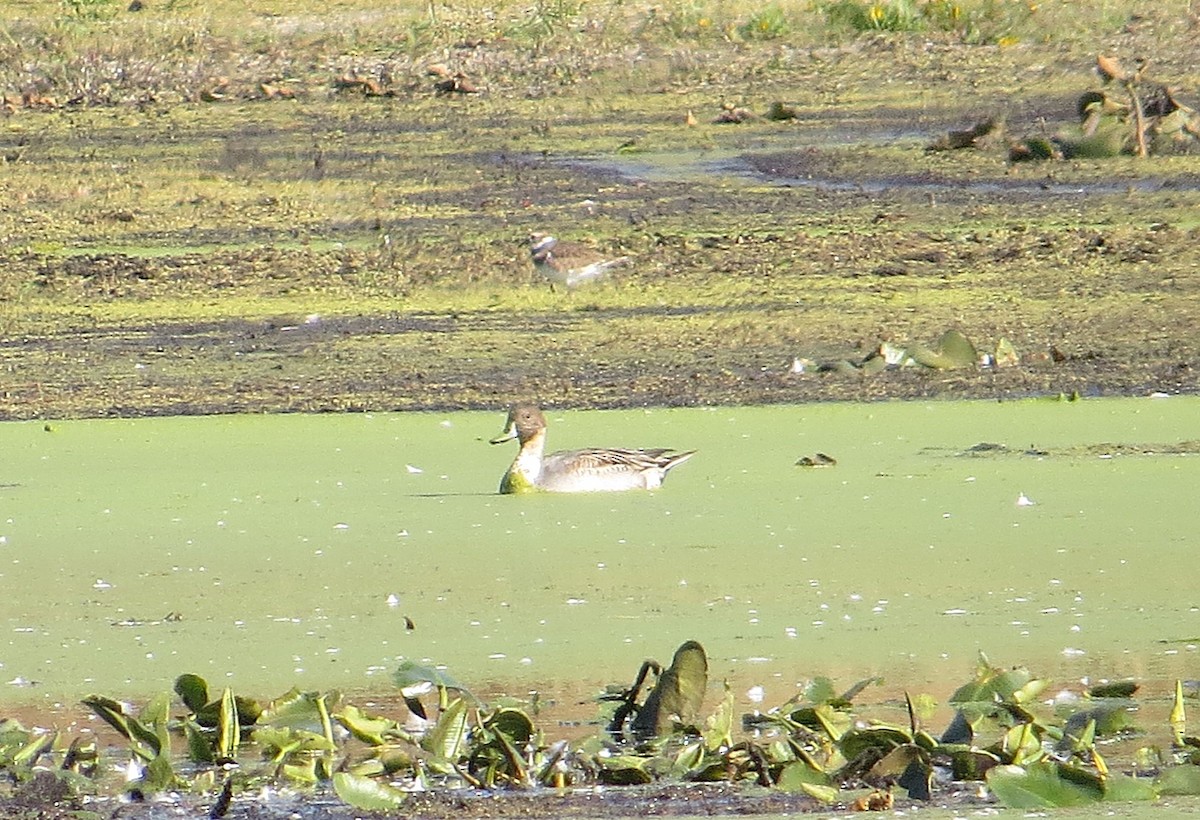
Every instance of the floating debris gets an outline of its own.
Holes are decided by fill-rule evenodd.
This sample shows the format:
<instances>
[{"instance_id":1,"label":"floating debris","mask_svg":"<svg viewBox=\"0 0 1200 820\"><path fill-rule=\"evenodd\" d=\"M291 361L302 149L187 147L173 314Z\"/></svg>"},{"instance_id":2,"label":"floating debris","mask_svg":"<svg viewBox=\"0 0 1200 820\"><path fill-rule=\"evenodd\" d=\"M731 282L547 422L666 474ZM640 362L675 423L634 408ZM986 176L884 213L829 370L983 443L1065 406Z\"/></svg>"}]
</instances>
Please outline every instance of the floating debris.
<instances>
[{"instance_id":1,"label":"floating debris","mask_svg":"<svg viewBox=\"0 0 1200 820\"><path fill-rule=\"evenodd\" d=\"M427 74L437 78L434 87L436 96L447 96L453 94L472 94L479 93L483 90L477 85L462 71L452 71L445 65L440 63L427 65Z\"/></svg>"},{"instance_id":2,"label":"floating debris","mask_svg":"<svg viewBox=\"0 0 1200 820\"><path fill-rule=\"evenodd\" d=\"M765 118L772 121L786 121L798 119L798 112L796 107L777 101L772 104L766 113Z\"/></svg>"},{"instance_id":3,"label":"floating debris","mask_svg":"<svg viewBox=\"0 0 1200 820\"><path fill-rule=\"evenodd\" d=\"M1008 448L1003 444L987 442L980 442L967 449L964 453L971 455L987 454L1007 452Z\"/></svg>"},{"instance_id":4,"label":"floating debris","mask_svg":"<svg viewBox=\"0 0 1200 820\"><path fill-rule=\"evenodd\" d=\"M356 92L368 97L390 96L391 92L385 90L379 81L370 77L360 77L354 74L346 74L334 80L334 90L348 92Z\"/></svg>"},{"instance_id":5,"label":"floating debris","mask_svg":"<svg viewBox=\"0 0 1200 820\"><path fill-rule=\"evenodd\" d=\"M796 466L810 468L829 467L836 466L837 462L834 458L824 453L819 452L812 456L803 456L795 462Z\"/></svg>"},{"instance_id":6,"label":"floating debris","mask_svg":"<svg viewBox=\"0 0 1200 820\"><path fill-rule=\"evenodd\" d=\"M481 93L483 89L472 81L468 76L461 72L457 72L451 77L436 82L434 86L435 94L439 96L446 96L454 94L474 94Z\"/></svg>"},{"instance_id":7,"label":"floating debris","mask_svg":"<svg viewBox=\"0 0 1200 820\"><path fill-rule=\"evenodd\" d=\"M860 796L851 803L850 810L860 812L864 811L875 812L892 811L894 804L894 797L890 791L876 790L867 795Z\"/></svg>"},{"instance_id":8,"label":"floating debris","mask_svg":"<svg viewBox=\"0 0 1200 820\"><path fill-rule=\"evenodd\" d=\"M946 331L932 347L914 343L902 346L889 341L883 342L859 362L843 359L818 363L806 358L795 357L790 368L791 373L802 374L807 372L872 375L888 370L917 366L936 370L959 369L972 367L985 368L1009 367L1018 364L1020 359L1013 345L1003 337L998 341L994 352L980 351L962 332L952 329Z\"/></svg>"},{"instance_id":9,"label":"floating debris","mask_svg":"<svg viewBox=\"0 0 1200 820\"><path fill-rule=\"evenodd\" d=\"M278 85L264 82L259 84L259 91L263 98L269 100L292 100L296 99L296 95L295 91L288 87L283 85Z\"/></svg>"},{"instance_id":10,"label":"floating debris","mask_svg":"<svg viewBox=\"0 0 1200 820\"><path fill-rule=\"evenodd\" d=\"M987 148L999 143L1005 133L1004 120L990 117L965 130L951 130L946 134L936 139L924 148L928 152L932 152L973 148Z\"/></svg>"},{"instance_id":11,"label":"floating debris","mask_svg":"<svg viewBox=\"0 0 1200 820\"><path fill-rule=\"evenodd\" d=\"M740 124L757 118L753 112L747 109L739 107L731 103L723 103L722 110L714 120L714 124Z\"/></svg>"},{"instance_id":12,"label":"floating debris","mask_svg":"<svg viewBox=\"0 0 1200 820\"><path fill-rule=\"evenodd\" d=\"M228 98L229 94L230 81L225 76L217 79L216 85L199 90L199 100L206 102L219 102Z\"/></svg>"}]
</instances>

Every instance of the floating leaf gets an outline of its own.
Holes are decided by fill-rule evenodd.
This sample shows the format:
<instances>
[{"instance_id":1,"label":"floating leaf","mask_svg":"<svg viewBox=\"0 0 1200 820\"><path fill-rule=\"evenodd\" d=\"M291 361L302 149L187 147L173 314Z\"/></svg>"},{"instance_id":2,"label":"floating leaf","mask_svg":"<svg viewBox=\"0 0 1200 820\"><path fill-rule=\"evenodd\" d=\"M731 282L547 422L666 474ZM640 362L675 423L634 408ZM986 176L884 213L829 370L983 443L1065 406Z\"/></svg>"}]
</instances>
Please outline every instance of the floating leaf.
<instances>
[{"instance_id":1,"label":"floating leaf","mask_svg":"<svg viewBox=\"0 0 1200 820\"><path fill-rule=\"evenodd\" d=\"M1117 681L1094 685L1088 689L1088 696L1095 699L1116 698L1130 698L1140 688L1135 681Z\"/></svg>"},{"instance_id":2,"label":"floating leaf","mask_svg":"<svg viewBox=\"0 0 1200 820\"><path fill-rule=\"evenodd\" d=\"M30 767L34 765L39 757L53 746L58 737L57 731L45 734L35 735L26 743L20 747L16 753L12 755L11 762L18 767Z\"/></svg>"},{"instance_id":3,"label":"floating leaf","mask_svg":"<svg viewBox=\"0 0 1200 820\"><path fill-rule=\"evenodd\" d=\"M911 761L897 780L897 785L906 790L910 799L926 801L931 800L932 794L933 768L923 756L919 756Z\"/></svg>"},{"instance_id":4,"label":"floating leaf","mask_svg":"<svg viewBox=\"0 0 1200 820\"><path fill-rule=\"evenodd\" d=\"M1094 737L1104 737L1111 736L1131 728L1130 704L1123 702L1101 704L1074 714L1069 718L1063 728L1063 733L1080 739L1090 746L1091 740L1084 740L1084 734L1089 724L1094 724L1092 731Z\"/></svg>"},{"instance_id":5,"label":"floating leaf","mask_svg":"<svg viewBox=\"0 0 1200 820\"><path fill-rule=\"evenodd\" d=\"M142 776L136 784L145 792L156 792L166 790L176 786L176 776L167 754L160 754L149 761L143 771Z\"/></svg>"},{"instance_id":6,"label":"floating leaf","mask_svg":"<svg viewBox=\"0 0 1200 820\"><path fill-rule=\"evenodd\" d=\"M185 674L178 676L174 684L174 690L188 709L194 713L199 713L208 704L208 685L204 678L194 674Z\"/></svg>"},{"instance_id":7,"label":"floating leaf","mask_svg":"<svg viewBox=\"0 0 1200 820\"><path fill-rule=\"evenodd\" d=\"M187 742L189 758L193 763L213 763L216 759L209 737L195 721L189 719L184 721L183 726L185 737Z\"/></svg>"},{"instance_id":8,"label":"floating leaf","mask_svg":"<svg viewBox=\"0 0 1200 820\"><path fill-rule=\"evenodd\" d=\"M908 731L897 727L879 725L863 729L853 729L845 733L839 741L839 749L847 760L855 759L871 748L878 751L885 756L898 746L907 746L912 744L912 738Z\"/></svg>"},{"instance_id":9,"label":"floating leaf","mask_svg":"<svg viewBox=\"0 0 1200 820\"><path fill-rule=\"evenodd\" d=\"M978 353L975 346L958 330L951 329L946 331L939 340L938 345L939 352L942 358L949 362L951 367L958 368L975 366L978 362Z\"/></svg>"},{"instance_id":10,"label":"floating leaf","mask_svg":"<svg viewBox=\"0 0 1200 820\"><path fill-rule=\"evenodd\" d=\"M285 777L298 784L309 786L315 785L319 780L316 770L317 762L316 758L310 758L300 763L289 763L282 766L280 770Z\"/></svg>"},{"instance_id":11,"label":"floating leaf","mask_svg":"<svg viewBox=\"0 0 1200 820\"><path fill-rule=\"evenodd\" d=\"M683 746L676 755L674 759L674 767L676 771L684 775L695 770L702 765L706 758L705 751L705 744L701 742L695 742Z\"/></svg>"},{"instance_id":12,"label":"floating leaf","mask_svg":"<svg viewBox=\"0 0 1200 820\"><path fill-rule=\"evenodd\" d=\"M1168 719L1169 725L1172 731L1174 743L1178 748L1185 744L1186 721L1186 713L1184 704L1182 680L1177 680L1175 685L1174 700Z\"/></svg>"},{"instance_id":13,"label":"floating leaf","mask_svg":"<svg viewBox=\"0 0 1200 820\"><path fill-rule=\"evenodd\" d=\"M306 730L287 727L261 726L253 732L253 740L262 747L265 754L273 758L277 764L291 754L301 752L322 752L335 750L336 746L327 740L323 735Z\"/></svg>"},{"instance_id":14,"label":"floating leaf","mask_svg":"<svg viewBox=\"0 0 1200 820\"><path fill-rule=\"evenodd\" d=\"M975 781L984 779L986 772L1000 763L1000 759L995 754L983 750L967 749L958 749L951 752L951 769L954 780L961 781Z\"/></svg>"},{"instance_id":15,"label":"floating leaf","mask_svg":"<svg viewBox=\"0 0 1200 820\"><path fill-rule=\"evenodd\" d=\"M807 786L818 786L827 787L830 783L830 778L828 774L814 767L806 761L798 760L786 765L780 772L777 784L778 788L784 791L808 791Z\"/></svg>"},{"instance_id":16,"label":"floating leaf","mask_svg":"<svg viewBox=\"0 0 1200 820\"><path fill-rule=\"evenodd\" d=\"M906 744L894 748L874 764L868 773L869 777L888 780L897 778L905 772L912 763L920 759L921 753L919 749L912 744Z\"/></svg>"},{"instance_id":17,"label":"floating leaf","mask_svg":"<svg viewBox=\"0 0 1200 820\"><path fill-rule=\"evenodd\" d=\"M702 704L703 695L707 684L707 658L703 648L697 641L687 641L677 649L670 667L662 673L657 684L631 724L635 733L644 737L661 735L668 732L673 722L689 723L695 719Z\"/></svg>"},{"instance_id":18,"label":"floating leaf","mask_svg":"<svg viewBox=\"0 0 1200 820\"><path fill-rule=\"evenodd\" d=\"M216 753L219 759L226 760L232 760L236 755L240 741L240 728L233 694L231 689L226 687L223 691L218 714L217 745Z\"/></svg>"},{"instance_id":19,"label":"floating leaf","mask_svg":"<svg viewBox=\"0 0 1200 820\"><path fill-rule=\"evenodd\" d=\"M1007 753L1013 764L1022 765L1032 761L1041 760L1045 755L1037 727L1032 723L1023 723L1009 729L1005 734L1000 747Z\"/></svg>"},{"instance_id":20,"label":"floating leaf","mask_svg":"<svg viewBox=\"0 0 1200 820\"><path fill-rule=\"evenodd\" d=\"M1157 790L1160 795L1200 795L1200 766L1190 765L1177 765L1163 770L1155 780Z\"/></svg>"},{"instance_id":21,"label":"floating leaf","mask_svg":"<svg viewBox=\"0 0 1200 820\"><path fill-rule=\"evenodd\" d=\"M348 704L338 713L334 715L341 725L359 740L373 746L380 746L385 744L385 734L393 733L398 729L396 721L386 718L370 717L357 707Z\"/></svg>"},{"instance_id":22,"label":"floating leaf","mask_svg":"<svg viewBox=\"0 0 1200 820\"><path fill-rule=\"evenodd\" d=\"M360 810L372 812L386 812L398 808L406 798L406 793L386 784L373 779L345 772L337 772L332 779L335 792L342 801Z\"/></svg>"},{"instance_id":23,"label":"floating leaf","mask_svg":"<svg viewBox=\"0 0 1200 820\"><path fill-rule=\"evenodd\" d=\"M534 735L535 730L531 719L522 710L514 708L502 708L494 712L484 724L487 728L504 734L513 743L523 745L528 743Z\"/></svg>"},{"instance_id":24,"label":"floating leaf","mask_svg":"<svg viewBox=\"0 0 1200 820\"><path fill-rule=\"evenodd\" d=\"M441 715L433 728L422 743L424 748L442 760L452 762L457 760L461 755L465 746L467 735L467 705L463 699L455 698Z\"/></svg>"},{"instance_id":25,"label":"floating leaf","mask_svg":"<svg viewBox=\"0 0 1200 820\"><path fill-rule=\"evenodd\" d=\"M832 786L817 784L801 783L800 789L810 796L826 804L830 804L836 802L841 796L840 790Z\"/></svg>"},{"instance_id":26,"label":"floating leaf","mask_svg":"<svg viewBox=\"0 0 1200 820\"><path fill-rule=\"evenodd\" d=\"M1101 798L1101 792L1060 778L1058 767L1050 763L1039 763L1027 767L1004 765L994 767L987 772L986 781L989 788L1006 807L1021 809L1035 809L1085 805Z\"/></svg>"},{"instance_id":27,"label":"floating leaf","mask_svg":"<svg viewBox=\"0 0 1200 820\"><path fill-rule=\"evenodd\" d=\"M706 727L703 732L706 748L712 751L733 745L732 736L734 717L734 699L732 691L726 681L724 697L714 713L706 720Z\"/></svg>"},{"instance_id":28,"label":"floating leaf","mask_svg":"<svg viewBox=\"0 0 1200 820\"><path fill-rule=\"evenodd\" d=\"M1147 801L1156 799L1160 792L1157 786L1147 778L1139 778L1119 773L1113 773L1104 778L1104 799L1108 801L1123 802Z\"/></svg>"},{"instance_id":29,"label":"floating leaf","mask_svg":"<svg viewBox=\"0 0 1200 820\"><path fill-rule=\"evenodd\" d=\"M653 775L646 769L647 759L630 755L623 755L602 760L599 775L600 782L609 785L645 785L653 782Z\"/></svg>"},{"instance_id":30,"label":"floating leaf","mask_svg":"<svg viewBox=\"0 0 1200 820\"><path fill-rule=\"evenodd\" d=\"M238 725L245 727L252 726L257 722L263 713L263 709L257 701L235 694L234 699ZM196 722L202 727L210 729L217 728L221 717L221 701L217 700L207 704L194 713Z\"/></svg>"},{"instance_id":31,"label":"floating leaf","mask_svg":"<svg viewBox=\"0 0 1200 820\"><path fill-rule=\"evenodd\" d=\"M1033 678L1030 672L1022 667L1006 670L993 667L988 663L986 657L981 656L981 661L974 680L956 690L950 699L950 704L979 703L994 704L997 700L1024 703L1034 699L1045 686L1044 682Z\"/></svg>"},{"instance_id":32,"label":"floating leaf","mask_svg":"<svg viewBox=\"0 0 1200 820\"><path fill-rule=\"evenodd\" d=\"M1061 134L1055 139L1065 159L1080 158L1100 159L1120 156L1130 135L1129 127L1115 118L1105 118L1098 125L1094 133L1080 135L1072 134Z\"/></svg>"},{"instance_id":33,"label":"floating leaf","mask_svg":"<svg viewBox=\"0 0 1200 820\"><path fill-rule=\"evenodd\" d=\"M131 748L134 753L145 761L149 761L158 755L162 747L158 736L155 732L143 725L139 719L125 713L123 704L103 696L93 695L80 701L119 733L131 742Z\"/></svg>"},{"instance_id":34,"label":"floating leaf","mask_svg":"<svg viewBox=\"0 0 1200 820\"><path fill-rule=\"evenodd\" d=\"M837 742L853 723L852 719L848 714L839 711L827 704L822 704L815 707L803 707L794 711L789 715L789 719L796 723L826 734L830 740Z\"/></svg>"},{"instance_id":35,"label":"floating leaf","mask_svg":"<svg viewBox=\"0 0 1200 820\"><path fill-rule=\"evenodd\" d=\"M998 367L1005 367L1014 366L1018 364L1020 360L1019 356L1015 348L1010 341L1005 338L1001 338L997 341L995 355L995 365Z\"/></svg>"},{"instance_id":36,"label":"floating leaf","mask_svg":"<svg viewBox=\"0 0 1200 820\"><path fill-rule=\"evenodd\" d=\"M830 678L823 676L815 676L805 688L804 695L808 702L817 705L831 702L837 698L836 690L833 682Z\"/></svg>"},{"instance_id":37,"label":"floating leaf","mask_svg":"<svg viewBox=\"0 0 1200 820\"><path fill-rule=\"evenodd\" d=\"M464 694L469 694L468 690L445 671L434 667L421 665L411 661L403 661L393 674L393 681L405 696L418 695L435 688L453 689Z\"/></svg>"},{"instance_id":38,"label":"floating leaf","mask_svg":"<svg viewBox=\"0 0 1200 820\"><path fill-rule=\"evenodd\" d=\"M329 732L328 704L340 702L340 695L335 692L323 694L315 692L301 692L294 687L283 695L270 702L261 715L260 720L273 726L296 728L323 735Z\"/></svg>"},{"instance_id":39,"label":"floating leaf","mask_svg":"<svg viewBox=\"0 0 1200 820\"><path fill-rule=\"evenodd\" d=\"M974 345L958 330L947 330L940 338L935 347L929 348L918 344L910 345L907 349L908 356L917 363L926 367L941 369L953 369L976 366L978 362L978 354Z\"/></svg>"}]
</instances>

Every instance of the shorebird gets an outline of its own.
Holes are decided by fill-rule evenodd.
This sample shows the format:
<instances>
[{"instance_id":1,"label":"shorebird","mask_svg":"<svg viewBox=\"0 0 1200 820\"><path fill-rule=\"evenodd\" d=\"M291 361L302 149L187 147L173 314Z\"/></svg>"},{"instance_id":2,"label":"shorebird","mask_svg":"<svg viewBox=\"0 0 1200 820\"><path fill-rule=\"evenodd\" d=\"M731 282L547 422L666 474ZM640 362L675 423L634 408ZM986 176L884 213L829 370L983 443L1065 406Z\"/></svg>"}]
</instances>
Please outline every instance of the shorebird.
<instances>
[{"instance_id":1,"label":"shorebird","mask_svg":"<svg viewBox=\"0 0 1200 820\"><path fill-rule=\"evenodd\" d=\"M549 234L535 233L529 237L530 250L535 269L553 283L558 283L570 288L599 278L612 269L630 264L630 257L607 258L589 247L576 242L562 241Z\"/></svg>"},{"instance_id":2,"label":"shorebird","mask_svg":"<svg viewBox=\"0 0 1200 820\"><path fill-rule=\"evenodd\" d=\"M505 494L537 491L568 492L620 491L635 489L652 489L661 486L668 472L691 457L696 451L675 452L667 448L651 449L622 449L594 448L555 452L545 456L546 419L538 407L531 404L517 404L509 412L503 434L491 440L491 444L499 444L516 438L520 444L518 455L502 479L498 492Z\"/></svg>"}]
</instances>

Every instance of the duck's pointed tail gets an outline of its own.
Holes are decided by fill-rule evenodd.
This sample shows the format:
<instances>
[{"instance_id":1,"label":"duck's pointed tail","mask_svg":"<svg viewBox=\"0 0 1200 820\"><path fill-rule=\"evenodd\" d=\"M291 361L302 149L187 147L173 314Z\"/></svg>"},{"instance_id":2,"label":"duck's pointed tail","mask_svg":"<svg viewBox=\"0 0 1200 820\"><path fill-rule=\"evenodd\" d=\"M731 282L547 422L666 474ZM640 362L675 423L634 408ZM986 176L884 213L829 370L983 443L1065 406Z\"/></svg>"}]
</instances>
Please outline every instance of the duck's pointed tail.
<instances>
[{"instance_id":1,"label":"duck's pointed tail","mask_svg":"<svg viewBox=\"0 0 1200 820\"><path fill-rule=\"evenodd\" d=\"M672 469L690 459L697 451L693 450L668 455L663 462L662 467L664 475Z\"/></svg>"}]
</instances>

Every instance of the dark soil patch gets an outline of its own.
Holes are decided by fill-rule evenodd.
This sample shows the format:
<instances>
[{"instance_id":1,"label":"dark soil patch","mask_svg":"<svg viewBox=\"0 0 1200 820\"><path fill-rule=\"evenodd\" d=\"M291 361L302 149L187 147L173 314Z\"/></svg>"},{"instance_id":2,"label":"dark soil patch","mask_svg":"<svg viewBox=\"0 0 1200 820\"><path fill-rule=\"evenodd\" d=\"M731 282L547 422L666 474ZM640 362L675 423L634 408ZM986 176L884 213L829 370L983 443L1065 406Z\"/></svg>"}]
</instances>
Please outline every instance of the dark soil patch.
<instances>
[{"instance_id":1,"label":"dark soil patch","mask_svg":"<svg viewBox=\"0 0 1200 820\"><path fill-rule=\"evenodd\" d=\"M597 818L724 816L810 814L848 811L853 796L835 805L822 804L806 794L714 784L602 788L556 791L547 789L528 792L415 792L403 805L402 816L416 820L448 820L452 818ZM22 788L15 797L0 800L0 811L8 818L50 820L78 820L85 817L141 817L208 816L216 798L180 797L176 800L155 804L123 804L112 798L83 803L77 799L65 799L53 775L44 774ZM343 804L334 796L280 793L236 795L223 817L272 820L341 820L364 816L364 812ZM983 808L994 804L978 797L976 788L947 789L936 805L960 809ZM897 798L895 810L930 808L930 804Z\"/></svg>"}]
</instances>

